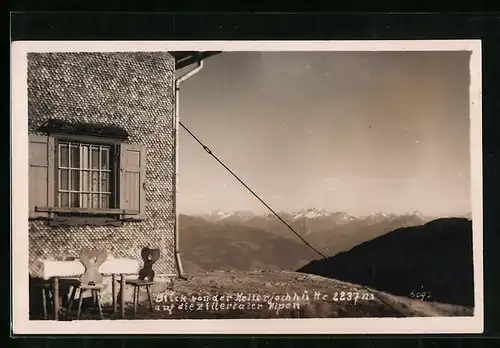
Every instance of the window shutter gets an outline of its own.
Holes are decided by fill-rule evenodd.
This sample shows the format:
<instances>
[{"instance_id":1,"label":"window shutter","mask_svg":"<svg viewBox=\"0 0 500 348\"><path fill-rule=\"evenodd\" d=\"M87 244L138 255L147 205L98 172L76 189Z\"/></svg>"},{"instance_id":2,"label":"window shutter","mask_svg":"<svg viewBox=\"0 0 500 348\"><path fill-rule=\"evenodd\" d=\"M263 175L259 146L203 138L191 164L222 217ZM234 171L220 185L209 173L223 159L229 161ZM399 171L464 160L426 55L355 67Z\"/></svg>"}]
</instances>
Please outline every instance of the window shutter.
<instances>
[{"instance_id":1,"label":"window shutter","mask_svg":"<svg viewBox=\"0 0 500 348\"><path fill-rule=\"evenodd\" d=\"M36 135L30 135L29 140L29 205L30 207L29 218L48 218L50 213L44 212L37 212L35 207L54 207L55 199L55 167L55 142L53 137Z\"/></svg>"},{"instance_id":2,"label":"window shutter","mask_svg":"<svg viewBox=\"0 0 500 348\"><path fill-rule=\"evenodd\" d=\"M145 146L134 144L121 144L120 149L120 209L125 211L125 218L141 220L145 218L145 195L144 188L146 176L145 177L146 163L146 155Z\"/></svg>"}]
</instances>

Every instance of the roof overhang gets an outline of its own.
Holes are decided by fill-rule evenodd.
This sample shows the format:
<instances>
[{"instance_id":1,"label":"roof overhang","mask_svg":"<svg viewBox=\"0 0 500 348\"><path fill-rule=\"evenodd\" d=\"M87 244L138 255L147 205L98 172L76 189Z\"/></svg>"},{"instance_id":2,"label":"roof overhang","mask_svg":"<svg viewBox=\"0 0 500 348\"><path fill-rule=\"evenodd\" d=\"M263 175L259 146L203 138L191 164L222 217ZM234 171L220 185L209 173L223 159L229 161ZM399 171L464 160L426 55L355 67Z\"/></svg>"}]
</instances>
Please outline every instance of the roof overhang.
<instances>
[{"instance_id":1,"label":"roof overhang","mask_svg":"<svg viewBox=\"0 0 500 348\"><path fill-rule=\"evenodd\" d=\"M203 52L197 51L171 51L170 54L175 58L176 64L176 70L181 69L187 66L199 61L217 54L221 53L223 51L201 51Z\"/></svg>"}]
</instances>

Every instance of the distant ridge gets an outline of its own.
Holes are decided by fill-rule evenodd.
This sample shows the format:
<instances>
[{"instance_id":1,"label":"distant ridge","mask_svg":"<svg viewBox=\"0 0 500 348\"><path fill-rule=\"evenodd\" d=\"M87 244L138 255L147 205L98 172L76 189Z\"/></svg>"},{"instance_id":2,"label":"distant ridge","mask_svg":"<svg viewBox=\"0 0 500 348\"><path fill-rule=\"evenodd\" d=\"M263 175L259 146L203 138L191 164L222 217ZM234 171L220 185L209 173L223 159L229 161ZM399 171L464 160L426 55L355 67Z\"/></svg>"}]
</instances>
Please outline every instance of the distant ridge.
<instances>
[{"instance_id":1,"label":"distant ridge","mask_svg":"<svg viewBox=\"0 0 500 348\"><path fill-rule=\"evenodd\" d=\"M299 269L298 272L307 273L359 284L397 295L412 297L412 293L423 292L430 293L432 301L468 306L474 306L473 258L472 251L472 221L465 218L441 218L426 223L420 226L401 228L360 244L349 250L325 259L313 261Z\"/></svg>"},{"instance_id":2,"label":"distant ridge","mask_svg":"<svg viewBox=\"0 0 500 348\"><path fill-rule=\"evenodd\" d=\"M179 214L180 244L186 271L220 269L257 270L261 268L292 271L319 257L310 249L275 216L270 214L255 214L251 212L239 211L229 213L218 210L208 214L197 216ZM292 213L279 213L291 225L296 232L324 254L331 255L348 250L358 244L377 237L397 228L421 225L427 221L419 214L414 212L401 215L377 213L368 216L356 217L345 212L331 212L315 209L305 209Z\"/></svg>"},{"instance_id":3,"label":"distant ridge","mask_svg":"<svg viewBox=\"0 0 500 348\"><path fill-rule=\"evenodd\" d=\"M295 221L301 219L314 219L329 218L338 222L343 221L348 222L356 220L362 220L371 219L375 220L390 219L396 218L402 216L412 216L419 217L424 220L430 221L434 217L426 217L417 210L402 214L378 212L365 215L355 215L340 211L330 212L324 209L307 208L298 211L290 212L278 212L279 215L289 221ZM253 218L263 218L276 219L275 215L271 213L266 213L258 214L248 211L243 211L239 210L235 211L227 211L215 210L206 214L186 214L182 213L182 215L202 217L207 220L214 222L224 221L239 222L246 221Z\"/></svg>"}]
</instances>

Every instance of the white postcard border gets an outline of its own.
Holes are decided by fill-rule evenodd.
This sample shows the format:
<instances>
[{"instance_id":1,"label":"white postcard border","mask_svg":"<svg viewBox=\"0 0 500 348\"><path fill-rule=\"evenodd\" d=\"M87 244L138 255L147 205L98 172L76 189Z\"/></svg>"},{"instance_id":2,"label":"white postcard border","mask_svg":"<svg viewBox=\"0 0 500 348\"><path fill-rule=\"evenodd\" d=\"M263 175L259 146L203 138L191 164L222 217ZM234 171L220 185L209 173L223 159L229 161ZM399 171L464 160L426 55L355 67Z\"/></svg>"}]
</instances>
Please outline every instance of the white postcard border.
<instances>
[{"instance_id":1,"label":"white postcard border","mask_svg":"<svg viewBox=\"0 0 500 348\"><path fill-rule=\"evenodd\" d=\"M366 41L14 41L11 46L11 137L12 141L11 156L12 161L11 182L12 222L11 244L12 266L12 329L14 334L212 334L400 334L443 333L482 333L484 324L483 277L482 142L481 40L410 40L392 41L370 40ZM27 52L74 52L78 51L97 52L153 51L471 51L470 68L470 138L471 160L471 195L472 205L475 308L473 317L387 318L290 319L228 319L206 320L124 320L102 321L80 321L64 322L29 320L28 282L29 278L28 257L29 253L28 224L28 169L27 84Z\"/></svg>"}]
</instances>

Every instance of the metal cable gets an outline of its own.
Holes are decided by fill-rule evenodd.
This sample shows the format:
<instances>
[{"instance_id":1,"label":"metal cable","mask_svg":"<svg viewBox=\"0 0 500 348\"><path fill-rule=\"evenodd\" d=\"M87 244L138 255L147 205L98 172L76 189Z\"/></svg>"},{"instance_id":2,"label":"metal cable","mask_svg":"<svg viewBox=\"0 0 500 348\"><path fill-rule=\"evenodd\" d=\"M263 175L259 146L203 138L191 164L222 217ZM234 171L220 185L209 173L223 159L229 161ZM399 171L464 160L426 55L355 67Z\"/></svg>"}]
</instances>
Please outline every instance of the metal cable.
<instances>
[{"instance_id":1,"label":"metal cable","mask_svg":"<svg viewBox=\"0 0 500 348\"><path fill-rule=\"evenodd\" d=\"M313 246L307 241L298 233L276 212L263 200L245 183L226 165L191 131L181 122L179 122L180 126L190 134L197 143L222 166L235 178L254 196L274 215L293 233L307 246L310 248L323 258L327 258L327 256ZM385 301L378 297L376 297L377 299L388 307L395 311L402 317L404 317L400 310L397 309ZM359 285L367 291L375 296L376 294L368 288L362 285Z\"/></svg>"}]
</instances>

